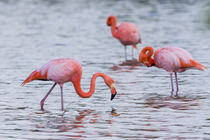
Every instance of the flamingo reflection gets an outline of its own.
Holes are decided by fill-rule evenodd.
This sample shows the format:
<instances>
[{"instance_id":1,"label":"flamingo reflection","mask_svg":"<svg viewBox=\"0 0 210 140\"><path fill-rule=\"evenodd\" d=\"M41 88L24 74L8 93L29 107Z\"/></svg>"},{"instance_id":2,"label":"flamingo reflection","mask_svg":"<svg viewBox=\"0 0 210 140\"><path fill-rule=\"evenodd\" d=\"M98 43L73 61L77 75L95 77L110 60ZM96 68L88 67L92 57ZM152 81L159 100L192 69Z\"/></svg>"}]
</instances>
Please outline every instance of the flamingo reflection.
<instances>
[{"instance_id":1,"label":"flamingo reflection","mask_svg":"<svg viewBox=\"0 0 210 140\"><path fill-rule=\"evenodd\" d=\"M35 123L39 122L39 124L36 124L37 131L47 131L50 130L45 128L55 129L57 133L58 132L69 132L61 135L70 138L79 139L85 136L86 135L92 133L90 134L98 133L97 131L93 130L89 130L88 127L89 126L93 124L97 126L98 123L101 123L101 118L103 118L102 113L95 110L88 109L84 109L86 110L78 111L78 115L74 115L76 116L74 118L70 117L66 117L68 112L64 112L56 118L47 118L47 122L46 120L44 120L40 122L40 119L37 120L32 117L33 119L31 120L35 121ZM109 125L113 123L112 117L118 117L119 115L114 108L112 110L105 113L109 116L111 116L103 120L106 122L104 123ZM103 135L109 136L113 135L109 132L105 132L105 134ZM48 113L50 112L45 112ZM40 114L43 115L45 114Z\"/></svg>"}]
</instances>

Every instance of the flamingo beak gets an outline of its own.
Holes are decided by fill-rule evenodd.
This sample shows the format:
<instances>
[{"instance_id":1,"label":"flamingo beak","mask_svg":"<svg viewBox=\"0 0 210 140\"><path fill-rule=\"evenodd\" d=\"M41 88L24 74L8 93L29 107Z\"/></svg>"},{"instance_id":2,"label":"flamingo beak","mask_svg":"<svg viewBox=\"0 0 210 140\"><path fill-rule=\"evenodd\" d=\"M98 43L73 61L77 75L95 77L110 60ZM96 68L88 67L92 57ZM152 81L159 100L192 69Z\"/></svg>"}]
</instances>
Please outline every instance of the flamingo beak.
<instances>
[{"instance_id":1,"label":"flamingo beak","mask_svg":"<svg viewBox=\"0 0 210 140\"><path fill-rule=\"evenodd\" d=\"M117 93L116 91L116 94L112 94L111 97L111 99L112 101Z\"/></svg>"},{"instance_id":2,"label":"flamingo beak","mask_svg":"<svg viewBox=\"0 0 210 140\"><path fill-rule=\"evenodd\" d=\"M114 83L112 84L111 85L111 100L113 100L117 93L116 90Z\"/></svg>"}]
</instances>

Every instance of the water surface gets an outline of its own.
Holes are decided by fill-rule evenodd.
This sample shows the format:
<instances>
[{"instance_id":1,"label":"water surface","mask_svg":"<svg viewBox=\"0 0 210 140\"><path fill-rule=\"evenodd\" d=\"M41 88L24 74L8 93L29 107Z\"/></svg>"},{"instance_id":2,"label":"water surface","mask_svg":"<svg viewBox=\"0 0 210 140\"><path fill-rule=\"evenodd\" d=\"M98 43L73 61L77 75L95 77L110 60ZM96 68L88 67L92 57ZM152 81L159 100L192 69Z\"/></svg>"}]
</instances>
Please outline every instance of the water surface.
<instances>
[{"instance_id":1,"label":"water surface","mask_svg":"<svg viewBox=\"0 0 210 140\"><path fill-rule=\"evenodd\" d=\"M210 139L210 93L209 70L204 72L195 70L187 71L178 75L181 99L170 99L170 84L169 73L157 68L148 68L141 66L118 66L124 59L124 50L121 44L111 36L110 29L106 25L106 17L112 14L117 16L119 22L128 21L136 23L140 28L143 45L138 45L139 50L134 53L137 59L141 48L149 44L156 49L165 46L181 47L189 51L195 59L209 68L210 63L210 43L209 13L210 3L206 0L201 1L189 0L184 1L152 0L117 1L77 0L48 0L44 1L22 0L17 1L9 0L0 0L0 68L1 72L0 77L0 139L7 139L82 139L110 139L114 140L129 139ZM64 88L64 113L60 109L60 90L58 85L54 90L45 103L45 112L40 111L40 101L54 83L43 81L34 81L23 87L19 86L22 82L33 70L38 68L46 62L52 59L70 57L79 61L83 67L82 87L86 92L89 87L91 76L96 72L102 72L114 77L118 93L114 100L110 102L110 91L101 79L97 78L96 91L90 99L81 99L75 92L71 83L65 83ZM131 48L127 47L130 59ZM117 65L117 69L112 68Z\"/></svg>"}]
</instances>

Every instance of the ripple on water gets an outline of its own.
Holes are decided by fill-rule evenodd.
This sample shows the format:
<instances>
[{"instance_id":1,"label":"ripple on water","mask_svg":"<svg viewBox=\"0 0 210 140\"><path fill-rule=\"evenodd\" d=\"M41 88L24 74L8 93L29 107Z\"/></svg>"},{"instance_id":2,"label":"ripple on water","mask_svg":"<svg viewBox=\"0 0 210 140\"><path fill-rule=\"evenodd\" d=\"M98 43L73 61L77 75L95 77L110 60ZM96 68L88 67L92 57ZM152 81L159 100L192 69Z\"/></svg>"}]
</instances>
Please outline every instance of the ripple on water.
<instances>
[{"instance_id":1,"label":"ripple on water","mask_svg":"<svg viewBox=\"0 0 210 140\"><path fill-rule=\"evenodd\" d=\"M191 70L178 75L180 93L180 98L170 98L170 74L158 68L149 68L142 66L136 61L124 62L124 48L119 41L113 38L110 32L110 28L105 25L107 16L113 14L117 16L119 22L126 21L136 23L140 28L143 44L138 45L139 50L134 50L134 58L138 59L139 53L144 46L150 45L156 49L163 46L170 46L181 47L189 51L195 59L208 67L209 63L209 29L200 18L209 4L208 0L198 1L146 1L79 1L49 0L21 1L0 1L0 31L0 61L0 93L1 97L0 106L0 139L7 139L101 139L111 139L115 140L126 139L209 139L210 119L209 107L210 103L209 93L210 89L209 82L210 74L208 70L204 72ZM60 111L60 90L57 85L46 101L45 106L45 111L40 111L40 101L52 86L53 82L35 81L21 87L22 82L34 69L38 69L41 65L52 59L67 57L73 58L79 61L83 67L82 88L88 92L92 75L96 72L102 72L108 74L114 79L118 94L113 101L110 101L110 91L101 78L96 79L96 92L88 99L82 99L76 94L72 85L68 83L64 85L64 100L65 112ZM131 47L127 47L128 58L131 58Z\"/></svg>"}]
</instances>

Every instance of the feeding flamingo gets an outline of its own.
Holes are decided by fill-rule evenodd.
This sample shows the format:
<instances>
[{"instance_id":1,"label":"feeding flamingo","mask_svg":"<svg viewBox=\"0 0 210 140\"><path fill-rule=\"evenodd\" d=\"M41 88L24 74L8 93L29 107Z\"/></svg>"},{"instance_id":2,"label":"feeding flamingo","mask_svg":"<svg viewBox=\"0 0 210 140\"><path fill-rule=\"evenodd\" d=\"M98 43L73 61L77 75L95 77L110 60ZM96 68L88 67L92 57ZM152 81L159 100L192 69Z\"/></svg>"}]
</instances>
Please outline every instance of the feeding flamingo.
<instances>
[{"instance_id":1,"label":"feeding flamingo","mask_svg":"<svg viewBox=\"0 0 210 140\"><path fill-rule=\"evenodd\" d=\"M193 59L190 53L185 50L181 48L170 47L160 48L154 52L154 50L152 47L148 46L144 48L143 48L139 56L139 61L144 64L148 67L155 66L159 68L163 68L164 69L170 73L171 85L172 89L171 94L172 97L173 95L174 88L173 85L173 72L175 73L176 87L176 96L178 96L178 90L179 92L178 85L177 76L177 72L183 72L190 69L195 69L199 70L204 71L204 68L207 69L206 67L202 65L198 62ZM152 58L152 57L154 53L154 58Z\"/></svg>"},{"instance_id":2,"label":"feeding flamingo","mask_svg":"<svg viewBox=\"0 0 210 140\"><path fill-rule=\"evenodd\" d=\"M134 23L126 22L122 22L118 27L117 24L117 18L114 16L109 16L107 19L107 26L111 26L111 28L112 36L117 39L124 45L125 55L125 60L127 60L126 46L128 45L132 45L133 46L132 51L132 59L133 57L133 48L137 48L136 44L141 43L141 38L140 34L139 29Z\"/></svg>"},{"instance_id":3,"label":"feeding flamingo","mask_svg":"<svg viewBox=\"0 0 210 140\"><path fill-rule=\"evenodd\" d=\"M51 92L57 84L59 84L61 91L61 108L63 111L63 84L67 82L72 82L77 93L80 97L85 98L89 98L93 93L95 89L95 81L97 77L102 77L107 86L111 89L111 100L115 98L116 92L117 94L114 84L114 80L110 77L103 73L95 73L92 77L90 86L90 90L88 92L84 92L82 89L80 84L82 75L82 68L79 62L73 59L69 58L65 58L61 59L55 59L48 62L42 66L39 70L35 70L26 78L22 84L23 87L25 84L34 80L46 80L53 81L55 82L51 88L45 96L40 102L41 106L41 110L44 110L43 106L46 99Z\"/></svg>"}]
</instances>

